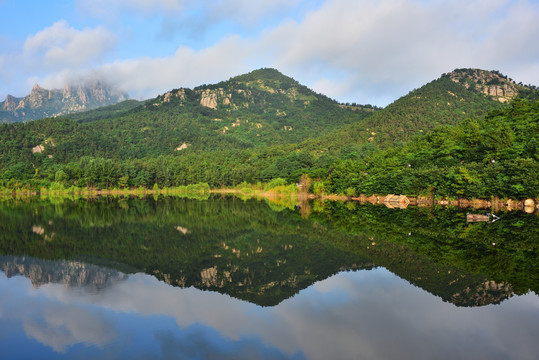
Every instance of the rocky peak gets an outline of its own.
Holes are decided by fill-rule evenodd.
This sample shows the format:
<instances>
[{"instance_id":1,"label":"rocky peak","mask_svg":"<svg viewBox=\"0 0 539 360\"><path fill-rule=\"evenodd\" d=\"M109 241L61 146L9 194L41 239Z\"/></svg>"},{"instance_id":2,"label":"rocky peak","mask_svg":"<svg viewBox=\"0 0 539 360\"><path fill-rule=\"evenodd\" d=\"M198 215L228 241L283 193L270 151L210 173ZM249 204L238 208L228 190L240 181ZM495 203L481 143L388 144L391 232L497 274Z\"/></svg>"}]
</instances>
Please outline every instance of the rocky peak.
<instances>
[{"instance_id":1,"label":"rocky peak","mask_svg":"<svg viewBox=\"0 0 539 360\"><path fill-rule=\"evenodd\" d=\"M292 78L284 75L275 69L267 68L262 68L246 74L240 75L214 85L203 85L193 89L195 94L199 96L200 105L216 110L222 110L231 111L248 108L258 103L270 103L276 101L284 101L287 97L290 104L301 100L305 106L319 99L313 91L302 85Z\"/></svg>"},{"instance_id":2,"label":"rocky peak","mask_svg":"<svg viewBox=\"0 0 539 360\"><path fill-rule=\"evenodd\" d=\"M14 97L11 95L7 95L7 96L3 104L2 108L8 111L14 111L17 107L19 103L20 99L18 99Z\"/></svg>"},{"instance_id":3,"label":"rocky peak","mask_svg":"<svg viewBox=\"0 0 539 360\"><path fill-rule=\"evenodd\" d=\"M73 99L82 104L88 104L94 102L109 102L112 100L122 101L128 98L127 94L114 90L109 86L98 80L92 80L94 81L89 81L83 84L79 84L75 85L69 84L65 86L62 93L63 97L63 102L67 102L72 99Z\"/></svg>"},{"instance_id":4,"label":"rocky peak","mask_svg":"<svg viewBox=\"0 0 539 360\"><path fill-rule=\"evenodd\" d=\"M31 94L32 93L41 92L45 90L45 89L41 87L36 83L35 83L33 87L32 88Z\"/></svg>"},{"instance_id":5,"label":"rocky peak","mask_svg":"<svg viewBox=\"0 0 539 360\"><path fill-rule=\"evenodd\" d=\"M96 80L91 80L84 83L74 84L68 84L62 89L57 89L49 90L41 87L36 83L29 94L20 100L13 97L7 97L5 102L0 103L1 108L9 112L0 116L0 122L23 121L33 120L41 118L61 115L81 111L88 110L103 106L115 104L128 98L127 94L113 89L102 81Z\"/></svg>"},{"instance_id":6,"label":"rocky peak","mask_svg":"<svg viewBox=\"0 0 539 360\"><path fill-rule=\"evenodd\" d=\"M41 87L36 83L33 87L31 92L29 96L25 97L23 100L22 107L26 105L27 103L30 108L37 108L41 106L42 106L44 101L51 97L50 91L45 89Z\"/></svg>"},{"instance_id":7,"label":"rocky peak","mask_svg":"<svg viewBox=\"0 0 539 360\"><path fill-rule=\"evenodd\" d=\"M478 69L457 69L446 75L452 81L460 84L466 87L467 89L472 88L490 97L503 103L509 101L518 95L518 89L516 85L513 81L497 71L489 71Z\"/></svg>"},{"instance_id":8,"label":"rocky peak","mask_svg":"<svg viewBox=\"0 0 539 360\"><path fill-rule=\"evenodd\" d=\"M457 293L452 296L450 301L457 306L482 306L492 304L497 304L508 298L512 297L514 294L512 286L509 284L503 283L499 283L489 280L477 285L475 289L468 287L462 292Z\"/></svg>"}]
</instances>

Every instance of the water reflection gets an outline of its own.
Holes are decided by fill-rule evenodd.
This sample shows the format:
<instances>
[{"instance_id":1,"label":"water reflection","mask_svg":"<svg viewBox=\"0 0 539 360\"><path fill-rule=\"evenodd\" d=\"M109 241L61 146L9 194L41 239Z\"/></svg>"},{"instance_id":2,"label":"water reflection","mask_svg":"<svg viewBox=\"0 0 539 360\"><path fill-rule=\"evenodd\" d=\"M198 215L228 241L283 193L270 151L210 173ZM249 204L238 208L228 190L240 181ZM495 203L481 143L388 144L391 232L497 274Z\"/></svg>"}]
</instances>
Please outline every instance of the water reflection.
<instances>
[{"instance_id":1,"label":"water reflection","mask_svg":"<svg viewBox=\"0 0 539 360\"><path fill-rule=\"evenodd\" d=\"M313 205L309 214L281 208L276 211L262 202L227 199L194 200L180 199L101 199L93 201L63 201L53 204L42 201L0 203L0 350L9 358L31 357L36 354L48 358L306 358L310 359L387 358L532 358L539 349L533 336L539 329L538 265L539 217L525 214L501 214L502 219L494 224L466 224L465 214L452 209L408 209L400 211L371 206L330 203Z\"/></svg>"},{"instance_id":2,"label":"water reflection","mask_svg":"<svg viewBox=\"0 0 539 360\"><path fill-rule=\"evenodd\" d=\"M0 308L4 333L6 325L21 332L10 335L22 340L25 336L55 351L57 356L70 357L82 347L89 352L87 357L107 355L116 358L138 354L142 358L298 358L321 359L378 358L533 358L538 350L535 339L539 326L534 315L539 315L539 305L534 294L513 298L501 305L491 305L479 309L459 308L445 302L395 276L384 268L368 271L344 272L320 282L274 307L262 307L213 292L176 288L145 274L134 274L124 281L113 282L102 292L90 293L52 283L34 289L28 279L23 277L7 278L0 274L3 299Z\"/></svg>"},{"instance_id":3,"label":"water reflection","mask_svg":"<svg viewBox=\"0 0 539 360\"><path fill-rule=\"evenodd\" d=\"M42 285L49 283L62 283L65 287L80 288L90 292L97 292L109 286L114 282L125 280L128 276L118 271L76 261L50 261L28 257L0 256L0 268L8 278L18 275L22 275L29 278L34 288L38 288Z\"/></svg>"}]
</instances>

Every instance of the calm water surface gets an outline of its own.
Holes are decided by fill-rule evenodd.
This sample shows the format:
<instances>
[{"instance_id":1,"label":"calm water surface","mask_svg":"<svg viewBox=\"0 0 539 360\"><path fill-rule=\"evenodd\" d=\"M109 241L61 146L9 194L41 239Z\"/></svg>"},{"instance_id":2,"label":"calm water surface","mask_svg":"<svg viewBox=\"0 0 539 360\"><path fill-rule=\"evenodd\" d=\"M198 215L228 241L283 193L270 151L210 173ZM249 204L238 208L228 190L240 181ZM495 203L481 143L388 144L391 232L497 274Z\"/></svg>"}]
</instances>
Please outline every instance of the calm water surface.
<instances>
[{"instance_id":1,"label":"calm water surface","mask_svg":"<svg viewBox=\"0 0 539 360\"><path fill-rule=\"evenodd\" d=\"M0 352L5 359L67 358L264 359L398 359L436 358L495 359L535 359L539 350L538 246L539 216L504 212L494 224L466 224L465 214L455 210L427 209L392 210L381 207L337 203L311 204L310 209L288 209L256 201L225 199L192 200L184 199L101 199L97 200L13 201L0 203Z\"/></svg>"}]
</instances>

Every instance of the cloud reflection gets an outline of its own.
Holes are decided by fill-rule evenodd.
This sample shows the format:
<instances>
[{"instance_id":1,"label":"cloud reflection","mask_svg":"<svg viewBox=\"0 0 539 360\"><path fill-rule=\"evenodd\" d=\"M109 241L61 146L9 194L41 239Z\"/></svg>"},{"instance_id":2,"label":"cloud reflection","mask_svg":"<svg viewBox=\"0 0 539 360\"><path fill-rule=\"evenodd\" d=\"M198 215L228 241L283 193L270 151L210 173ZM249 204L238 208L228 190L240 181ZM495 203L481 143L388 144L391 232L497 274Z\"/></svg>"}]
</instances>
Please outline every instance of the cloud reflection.
<instances>
[{"instance_id":1,"label":"cloud reflection","mask_svg":"<svg viewBox=\"0 0 539 360\"><path fill-rule=\"evenodd\" d=\"M35 290L28 279L18 277L7 280L3 273L0 276L0 287L2 295L2 302L0 302L0 320L5 321L14 321L21 324L26 334L41 343L50 347L58 352L66 352L69 347L79 343L96 346L102 348L118 335L114 325L103 316L103 311L98 307L91 307L83 303L62 304L50 298L43 297L39 290Z\"/></svg>"},{"instance_id":2,"label":"cloud reflection","mask_svg":"<svg viewBox=\"0 0 539 360\"><path fill-rule=\"evenodd\" d=\"M89 343L102 346L113 339L121 345L123 338L135 336L133 327L117 321L112 324L110 319L115 317L137 318L140 323L137 330L155 341L151 357L220 358L281 358L304 357L310 359L388 358L506 358L532 359L539 350L534 334L539 333L539 325L535 320L539 314L539 298L534 294L512 298L499 305L491 305L478 308L459 308L407 283L383 268L370 271L345 272L318 283L273 308L264 308L213 292L175 288L144 274L132 275L127 281L117 282L100 293L90 294L51 284L42 286L20 301L13 299L0 305L0 313L20 318L28 335L60 352L73 343ZM7 287L3 275L0 279L0 290ZM30 314L23 311L29 307L37 309ZM147 345L134 343L135 348Z\"/></svg>"}]
</instances>

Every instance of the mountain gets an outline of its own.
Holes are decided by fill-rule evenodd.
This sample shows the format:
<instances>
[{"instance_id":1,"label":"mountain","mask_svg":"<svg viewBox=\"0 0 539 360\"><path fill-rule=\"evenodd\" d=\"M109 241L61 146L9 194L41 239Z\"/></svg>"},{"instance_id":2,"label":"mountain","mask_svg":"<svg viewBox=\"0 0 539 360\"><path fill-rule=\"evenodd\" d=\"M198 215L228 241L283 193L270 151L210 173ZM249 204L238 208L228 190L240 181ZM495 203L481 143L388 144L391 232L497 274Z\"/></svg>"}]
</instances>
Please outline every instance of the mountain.
<instances>
[{"instance_id":1,"label":"mountain","mask_svg":"<svg viewBox=\"0 0 539 360\"><path fill-rule=\"evenodd\" d=\"M398 99L383 109L375 113L364 122L352 124L333 134L329 134L328 138L321 137L319 143L326 143L330 141L359 144L371 144L383 148L393 147L404 143L415 136L424 134L442 125L455 125L467 118L482 118L490 111L506 107L514 98L530 98L535 99L539 93L534 87L525 86L514 83L511 79L497 71L489 71L478 69L457 69L434 80Z\"/></svg>"},{"instance_id":2,"label":"mountain","mask_svg":"<svg viewBox=\"0 0 539 360\"><path fill-rule=\"evenodd\" d=\"M43 152L62 162L72 161L84 156L99 156L118 159L139 158L164 155L176 155L180 152L244 149L277 144L288 144L297 143L320 134L331 132L341 126L354 123L372 114L374 109L351 110L344 108L337 102L323 95L316 93L274 69L262 69L213 85L205 85L192 89L183 88L173 90L140 104L134 102L117 104L112 108L97 110L29 123L25 127L12 127L4 141L6 154L14 148L7 144L19 137L27 155L37 146L43 146Z\"/></svg>"},{"instance_id":3,"label":"mountain","mask_svg":"<svg viewBox=\"0 0 539 360\"><path fill-rule=\"evenodd\" d=\"M63 90L57 89L49 90L41 87L35 83L30 94L22 98L18 98L8 95L4 102L0 102L0 123L23 122L34 120L46 117L54 117L70 113L83 111L117 103L128 98L127 94L112 89L111 87L100 81L90 81L82 85L66 85Z\"/></svg>"},{"instance_id":4,"label":"mountain","mask_svg":"<svg viewBox=\"0 0 539 360\"><path fill-rule=\"evenodd\" d=\"M516 84L499 73L473 69L455 70L413 91L381 110L366 106L345 106L323 95L316 93L274 69L261 69L212 85L175 89L142 103L131 101L82 113L19 124L0 125L0 182L15 187L18 179L32 182L33 186L43 186L59 180L68 185L99 187L177 186L204 182L213 187L235 185L242 182L253 184L283 177L288 183L296 182L303 173L318 181L318 189L338 193L369 193L404 189L410 194L424 193L429 187L446 195L463 192L464 181L459 166L464 165L484 180L490 179L484 171L496 171L497 179L510 179L507 169L520 168L535 169L535 163L528 164L526 158L535 156L534 120L537 109L519 102L520 116L514 116L512 99L535 97L535 90ZM496 185L496 191L489 185L475 186L474 195L529 196L533 192L526 177L521 177L513 187ZM477 134L468 134L466 118L480 121L488 112L509 109L502 114L499 123L491 121L474 123ZM505 168L500 161L495 166L485 167L491 159L510 161ZM406 172L407 182L403 182L402 170L408 163L415 170ZM434 165L451 167L445 177ZM431 133L442 126L450 127L444 132ZM456 175L460 182L458 186L449 186L454 179ZM373 174L387 180L374 182ZM410 143L416 137L424 141ZM401 144L413 144L403 150ZM461 123L456 132L450 129Z\"/></svg>"},{"instance_id":5,"label":"mountain","mask_svg":"<svg viewBox=\"0 0 539 360\"><path fill-rule=\"evenodd\" d=\"M339 103L300 84L295 80L274 69L264 68L216 84L199 86L192 89L180 88L168 92L150 100L132 117L141 130L147 132L154 132L158 122L163 126L174 124L175 129L171 129L174 136L162 137L159 144L168 146L160 150L164 155L184 143L189 144L195 149L204 150L219 148L248 148L262 145L298 143L316 135L330 132L343 125L352 124L372 114L374 110L366 108L355 111L343 108ZM131 121L124 117L122 121Z\"/></svg>"}]
</instances>

